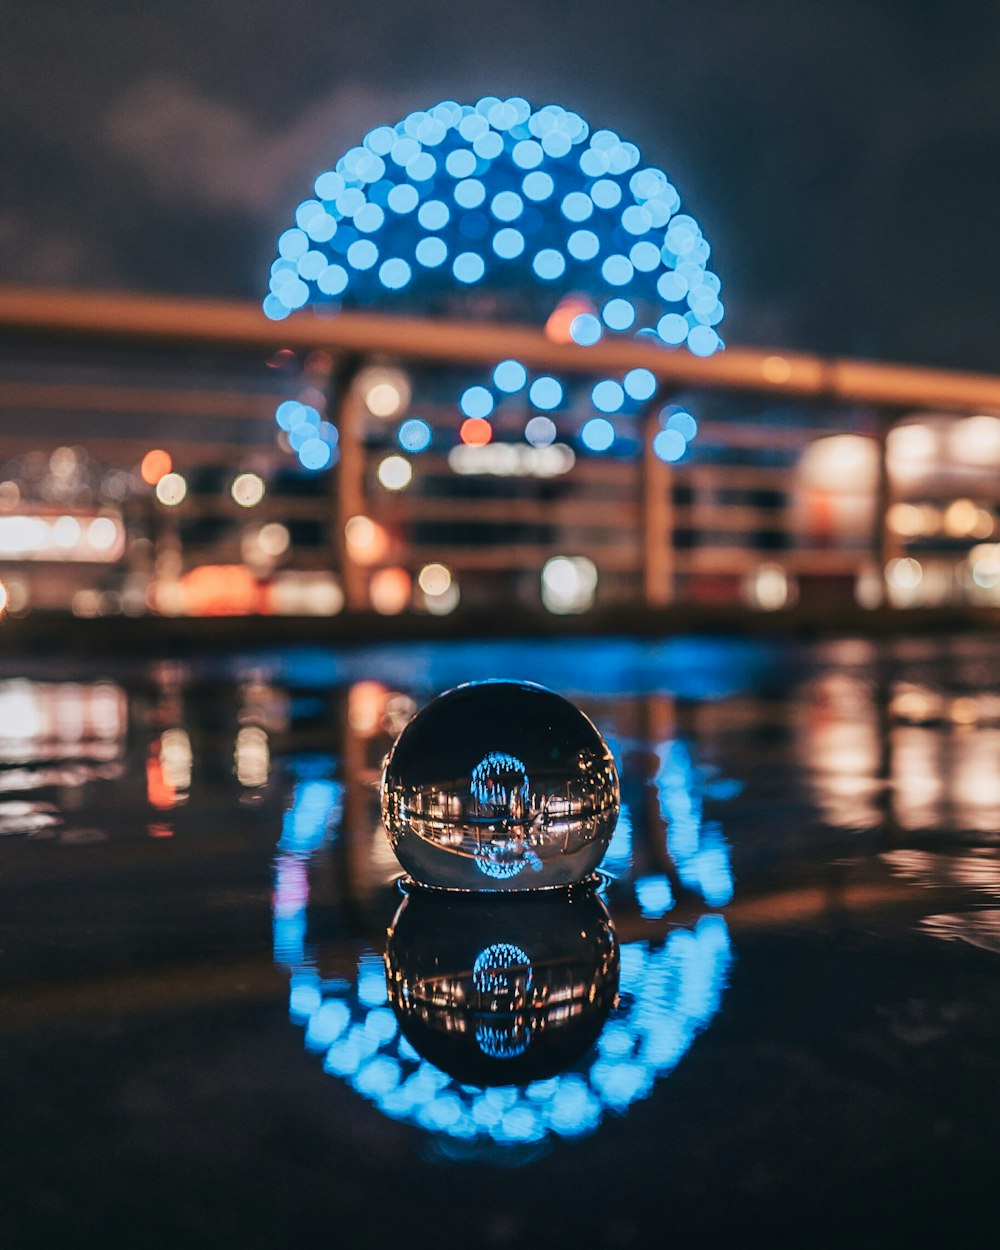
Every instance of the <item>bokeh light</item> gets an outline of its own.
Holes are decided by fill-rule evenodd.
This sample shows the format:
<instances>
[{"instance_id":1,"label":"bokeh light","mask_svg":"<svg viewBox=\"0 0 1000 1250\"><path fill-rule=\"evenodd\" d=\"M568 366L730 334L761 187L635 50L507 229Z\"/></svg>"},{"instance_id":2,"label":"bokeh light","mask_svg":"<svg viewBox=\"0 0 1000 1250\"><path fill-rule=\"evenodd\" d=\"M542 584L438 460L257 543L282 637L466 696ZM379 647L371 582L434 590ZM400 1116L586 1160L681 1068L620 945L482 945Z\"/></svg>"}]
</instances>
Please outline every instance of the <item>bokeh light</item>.
<instances>
[{"instance_id":1,"label":"bokeh light","mask_svg":"<svg viewBox=\"0 0 1000 1250\"><path fill-rule=\"evenodd\" d=\"M491 441L493 434L492 427L487 420L477 417L471 417L462 422L460 429L460 439L466 445L472 447L481 447L486 445Z\"/></svg>"},{"instance_id":2,"label":"bokeh light","mask_svg":"<svg viewBox=\"0 0 1000 1250\"><path fill-rule=\"evenodd\" d=\"M278 320L309 304L363 309L377 305L422 316L445 300L449 315L505 318L553 327L566 300L583 302L558 323L557 340L591 346L605 333L658 338L659 343L707 357L723 347L718 328L724 314L718 277L708 267L711 250L693 216L682 212L680 196L663 170L643 164L640 149L608 129L593 129L576 113L551 104L536 109L519 97L486 97L471 105L445 101L372 130L320 175L279 238L263 309ZM410 384L401 371L373 365L357 381L369 411L378 418L400 418L410 401ZM490 417L499 396L519 393L531 380L517 361L502 361L486 384L467 387L459 405L465 420ZM313 468L337 462L336 442L326 436L297 430L303 419L294 399L279 406L277 420L297 454ZM602 413L630 412L656 394L655 378L639 368L620 378L599 379ZM550 412L564 403L563 383L554 377L531 382L531 404ZM984 419L955 437L969 447L997 439ZM420 433L411 423L396 439L406 451L419 451ZM672 440L660 439L661 450L677 449Z\"/></svg>"},{"instance_id":3,"label":"bokeh light","mask_svg":"<svg viewBox=\"0 0 1000 1250\"><path fill-rule=\"evenodd\" d=\"M398 491L406 488L411 482L413 473L412 466L408 460L398 455L390 455L381 461L377 470L377 476L380 483L385 489L392 491Z\"/></svg>"},{"instance_id":4,"label":"bokeh light","mask_svg":"<svg viewBox=\"0 0 1000 1250\"><path fill-rule=\"evenodd\" d=\"M258 505L263 500L265 492L265 484L260 476L251 472L239 474L232 483L231 496L238 505L245 508L250 508Z\"/></svg>"},{"instance_id":5,"label":"bokeh light","mask_svg":"<svg viewBox=\"0 0 1000 1250\"><path fill-rule=\"evenodd\" d=\"M166 474L170 473L173 467L172 457L165 451L161 449L155 449L146 453L140 464L140 475L145 483L154 487Z\"/></svg>"},{"instance_id":6,"label":"bokeh light","mask_svg":"<svg viewBox=\"0 0 1000 1250\"><path fill-rule=\"evenodd\" d=\"M156 486L155 491L158 501L165 506L177 506L181 504L187 495L187 480L180 474L173 471L161 477Z\"/></svg>"}]
</instances>

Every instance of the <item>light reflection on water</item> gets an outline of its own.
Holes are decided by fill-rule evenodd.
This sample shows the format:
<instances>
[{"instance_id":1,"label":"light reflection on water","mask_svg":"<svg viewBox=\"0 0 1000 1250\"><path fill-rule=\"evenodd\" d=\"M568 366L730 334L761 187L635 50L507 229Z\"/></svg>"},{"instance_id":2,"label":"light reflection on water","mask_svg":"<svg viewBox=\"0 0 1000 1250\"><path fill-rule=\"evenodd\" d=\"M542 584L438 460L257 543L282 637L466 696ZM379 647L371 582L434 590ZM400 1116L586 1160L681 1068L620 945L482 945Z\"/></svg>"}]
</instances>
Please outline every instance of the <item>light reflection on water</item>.
<instances>
[{"instance_id":1,"label":"light reflection on water","mask_svg":"<svg viewBox=\"0 0 1000 1250\"><path fill-rule=\"evenodd\" d=\"M766 826L754 830L750 816L784 805L795 855L808 858L813 832L847 831L877 834L883 870L900 883L979 896L980 905L948 913L931 901L917 924L928 935L1000 951L1000 875L994 842L1000 835L1000 678L994 669L951 670L936 657L910 665L860 645L845 653L820 649L799 666L777 653L689 641L676 647L590 643L591 664L579 647L491 646L413 649L405 665L398 649L309 658L301 655L239 661L219 680L197 666L160 666L133 683L0 680L0 833L84 844L133 832L159 838L198 828L199 813L263 803L274 818L273 955L290 976L290 1013L324 1067L391 1118L418 1126L454 1153L540 1144L593 1131L609 1113L622 1113L672 1070L719 1010L733 956L726 908L741 904L732 861L760 847L777 860ZM592 1050L561 1074L513 1086L468 1086L441 1071L404 1038L387 998L381 950L368 940L336 978L324 971L324 948L310 933L309 904L313 880L337 858L338 903L379 900L398 869L378 820L375 787L382 755L409 715L440 688L486 672L553 681L546 668L558 653L554 671L606 736L622 772L622 809L606 858L612 916L630 916L628 940L620 939L619 1000ZM960 833L968 843L956 849L900 844L900 837L925 833L934 839ZM522 1035L488 1034L497 1055L519 1051ZM500 931L482 949L507 940Z\"/></svg>"}]
</instances>

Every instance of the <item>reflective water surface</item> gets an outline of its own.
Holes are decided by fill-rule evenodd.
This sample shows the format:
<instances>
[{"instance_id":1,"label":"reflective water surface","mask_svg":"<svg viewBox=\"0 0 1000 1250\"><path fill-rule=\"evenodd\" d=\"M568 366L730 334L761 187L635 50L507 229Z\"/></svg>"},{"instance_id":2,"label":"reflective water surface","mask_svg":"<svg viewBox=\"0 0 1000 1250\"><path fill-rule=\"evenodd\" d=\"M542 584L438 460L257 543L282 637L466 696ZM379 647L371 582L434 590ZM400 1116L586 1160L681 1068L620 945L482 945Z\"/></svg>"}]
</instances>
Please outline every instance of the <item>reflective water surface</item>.
<instances>
[{"instance_id":1,"label":"reflective water surface","mask_svg":"<svg viewBox=\"0 0 1000 1250\"><path fill-rule=\"evenodd\" d=\"M891 643L698 640L425 645L199 656L180 662L0 663L0 936L2 1035L3 1246L75 1244L395 1245L645 1245L681 1235L714 1242L749 1229L775 1243L883 1246L990 1231L1000 1083L1000 645L971 637ZM620 809L598 886L498 898L405 891L379 815L378 779L386 752L409 719L443 689L488 676L540 682L576 701L607 741L620 773ZM517 804L511 746L486 782Z\"/></svg>"}]
</instances>

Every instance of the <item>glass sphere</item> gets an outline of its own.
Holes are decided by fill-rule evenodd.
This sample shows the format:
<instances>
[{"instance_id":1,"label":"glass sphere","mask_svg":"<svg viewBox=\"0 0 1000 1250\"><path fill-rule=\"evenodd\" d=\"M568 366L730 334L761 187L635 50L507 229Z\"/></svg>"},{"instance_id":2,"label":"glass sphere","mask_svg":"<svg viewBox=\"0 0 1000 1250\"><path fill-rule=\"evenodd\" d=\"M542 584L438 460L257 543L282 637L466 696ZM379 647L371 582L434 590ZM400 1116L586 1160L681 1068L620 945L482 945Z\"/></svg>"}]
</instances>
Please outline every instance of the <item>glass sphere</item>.
<instances>
[{"instance_id":1,"label":"glass sphere","mask_svg":"<svg viewBox=\"0 0 1000 1250\"><path fill-rule=\"evenodd\" d=\"M416 882L425 886L474 891L521 891L569 885L591 875L603 857L615 827L619 809L619 780L613 756L597 729L572 703L537 684L511 681L484 681L464 685L436 697L405 727L386 760L381 783L381 814L392 848L404 869Z\"/></svg>"},{"instance_id":2,"label":"glass sphere","mask_svg":"<svg viewBox=\"0 0 1000 1250\"><path fill-rule=\"evenodd\" d=\"M607 909L593 886L581 885L566 891L488 898L410 888L390 927L385 959L389 999L405 1037L424 1058L463 1084L482 1086L517 1084L550 1078L578 1061L596 1041L618 992L619 946Z\"/></svg>"}]
</instances>

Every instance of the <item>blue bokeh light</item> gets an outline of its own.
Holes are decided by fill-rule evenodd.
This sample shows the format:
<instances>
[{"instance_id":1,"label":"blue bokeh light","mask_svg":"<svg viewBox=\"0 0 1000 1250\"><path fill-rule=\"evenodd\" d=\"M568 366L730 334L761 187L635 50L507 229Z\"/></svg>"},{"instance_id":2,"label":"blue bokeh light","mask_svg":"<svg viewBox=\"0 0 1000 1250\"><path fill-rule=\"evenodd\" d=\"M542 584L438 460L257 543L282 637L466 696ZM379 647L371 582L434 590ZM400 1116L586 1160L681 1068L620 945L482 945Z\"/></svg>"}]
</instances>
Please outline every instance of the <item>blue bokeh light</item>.
<instances>
[{"instance_id":1,"label":"blue bokeh light","mask_svg":"<svg viewBox=\"0 0 1000 1250\"><path fill-rule=\"evenodd\" d=\"M391 290L397 290L403 288L411 279L411 269L408 263L400 258L390 258L381 265L379 271L379 279L385 287Z\"/></svg>"},{"instance_id":2,"label":"blue bokeh light","mask_svg":"<svg viewBox=\"0 0 1000 1250\"><path fill-rule=\"evenodd\" d=\"M536 109L520 97L485 96L473 105L447 100L409 113L393 126L376 126L316 179L294 214L294 224L281 233L262 308L277 321L314 302L363 309L385 301L402 311L425 313L429 302L456 317L490 307L492 316L546 323L555 302L572 292L594 303L607 329L707 357L724 347L718 328L725 315L718 276L706 268L712 250L693 216L681 210L680 197L662 170L642 163L639 149L608 128L591 129L579 115L552 103ZM657 389L648 371L634 370L625 379L623 401L644 403ZM570 338L581 345L596 344L602 328L597 318L587 312L571 322ZM481 283L491 288L489 301L471 294Z\"/></svg>"},{"instance_id":3,"label":"blue bokeh light","mask_svg":"<svg viewBox=\"0 0 1000 1250\"><path fill-rule=\"evenodd\" d=\"M606 379L596 384L592 391L592 400L594 407L603 412L610 413L618 411L624 402L625 394L621 385L612 379Z\"/></svg>"},{"instance_id":4,"label":"blue bokeh light","mask_svg":"<svg viewBox=\"0 0 1000 1250\"><path fill-rule=\"evenodd\" d=\"M499 390L508 394L519 392L525 385L527 380L527 373L523 365L514 360L506 360L499 363L494 370L493 377L494 383Z\"/></svg>"},{"instance_id":5,"label":"blue bokeh light","mask_svg":"<svg viewBox=\"0 0 1000 1250\"><path fill-rule=\"evenodd\" d=\"M453 263L452 270L456 279L462 283L469 284L477 282L483 275L485 268L485 263L482 257L476 253L470 252L462 252Z\"/></svg>"},{"instance_id":6,"label":"blue bokeh light","mask_svg":"<svg viewBox=\"0 0 1000 1250\"><path fill-rule=\"evenodd\" d=\"M420 264L427 268L437 268L447 259L448 253L447 244L440 238L435 236L421 239L417 244L415 250L415 257Z\"/></svg>"},{"instance_id":7,"label":"blue bokeh light","mask_svg":"<svg viewBox=\"0 0 1000 1250\"><path fill-rule=\"evenodd\" d=\"M580 430L580 437L582 442L589 450L600 453L609 449L615 440L615 432L614 427L610 421L603 417L589 419Z\"/></svg>"},{"instance_id":8,"label":"blue bokeh light","mask_svg":"<svg viewBox=\"0 0 1000 1250\"><path fill-rule=\"evenodd\" d=\"M484 386L471 386L463 394L460 401L460 407L465 416L476 418L485 418L493 411L494 399L490 391Z\"/></svg>"},{"instance_id":9,"label":"blue bokeh light","mask_svg":"<svg viewBox=\"0 0 1000 1250\"><path fill-rule=\"evenodd\" d=\"M430 445L432 438L432 431L428 423L418 418L409 418L402 422L397 433L397 441L403 450L410 453L418 453L427 449Z\"/></svg>"},{"instance_id":10,"label":"blue bokeh light","mask_svg":"<svg viewBox=\"0 0 1000 1250\"><path fill-rule=\"evenodd\" d=\"M590 346L598 342L602 336L602 328L600 320L593 313L581 313L574 318L570 326L570 335L574 342L582 346Z\"/></svg>"},{"instance_id":11,"label":"blue bokeh light","mask_svg":"<svg viewBox=\"0 0 1000 1250\"><path fill-rule=\"evenodd\" d=\"M493 239L493 249L501 259L515 259L524 252L525 242L523 234L519 231L510 227L505 227L497 232Z\"/></svg>"},{"instance_id":12,"label":"blue bokeh light","mask_svg":"<svg viewBox=\"0 0 1000 1250\"><path fill-rule=\"evenodd\" d=\"M636 311L634 305L629 301L623 298L616 298L609 301L602 311L603 320L612 330L621 331L629 329L634 323L636 318Z\"/></svg>"},{"instance_id":13,"label":"blue bokeh light","mask_svg":"<svg viewBox=\"0 0 1000 1250\"><path fill-rule=\"evenodd\" d=\"M533 261L533 269L538 277L548 282L560 278L565 270L565 258L557 249L547 248L538 252Z\"/></svg>"},{"instance_id":14,"label":"blue bokeh light","mask_svg":"<svg viewBox=\"0 0 1000 1250\"><path fill-rule=\"evenodd\" d=\"M668 406L660 413L660 421L665 429L676 430L684 439L686 443L693 440L697 434L698 428L697 422L693 415L685 409L674 406Z\"/></svg>"},{"instance_id":15,"label":"blue bokeh light","mask_svg":"<svg viewBox=\"0 0 1000 1250\"><path fill-rule=\"evenodd\" d=\"M541 376L532 383L529 389L529 397L533 406L546 411L550 411L558 407L562 402L564 393L562 384L556 379L550 376Z\"/></svg>"},{"instance_id":16,"label":"blue bokeh light","mask_svg":"<svg viewBox=\"0 0 1000 1250\"><path fill-rule=\"evenodd\" d=\"M687 443L682 434L675 429L665 429L658 432L654 437L652 446L654 453L660 460L670 463L675 462L683 457L687 447Z\"/></svg>"},{"instance_id":17,"label":"blue bokeh light","mask_svg":"<svg viewBox=\"0 0 1000 1250\"><path fill-rule=\"evenodd\" d=\"M522 183L522 189L526 197L537 202L544 201L552 196L555 184L553 179L547 172L536 170L525 176Z\"/></svg>"},{"instance_id":18,"label":"blue bokeh light","mask_svg":"<svg viewBox=\"0 0 1000 1250\"><path fill-rule=\"evenodd\" d=\"M646 401L655 394L657 387L656 379L652 372L644 368L636 368L626 374L624 380L624 388L629 397L637 401Z\"/></svg>"},{"instance_id":19,"label":"blue bokeh light","mask_svg":"<svg viewBox=\"0 0 1000 1250\"><path fill-rule=\"evenodd\" d=\"M436 231L444 229L450 220L451 214L447 205L441 200L429 200L420 206L417 214L419 223L425 230Z\"/></svg>"}]
</instances>

